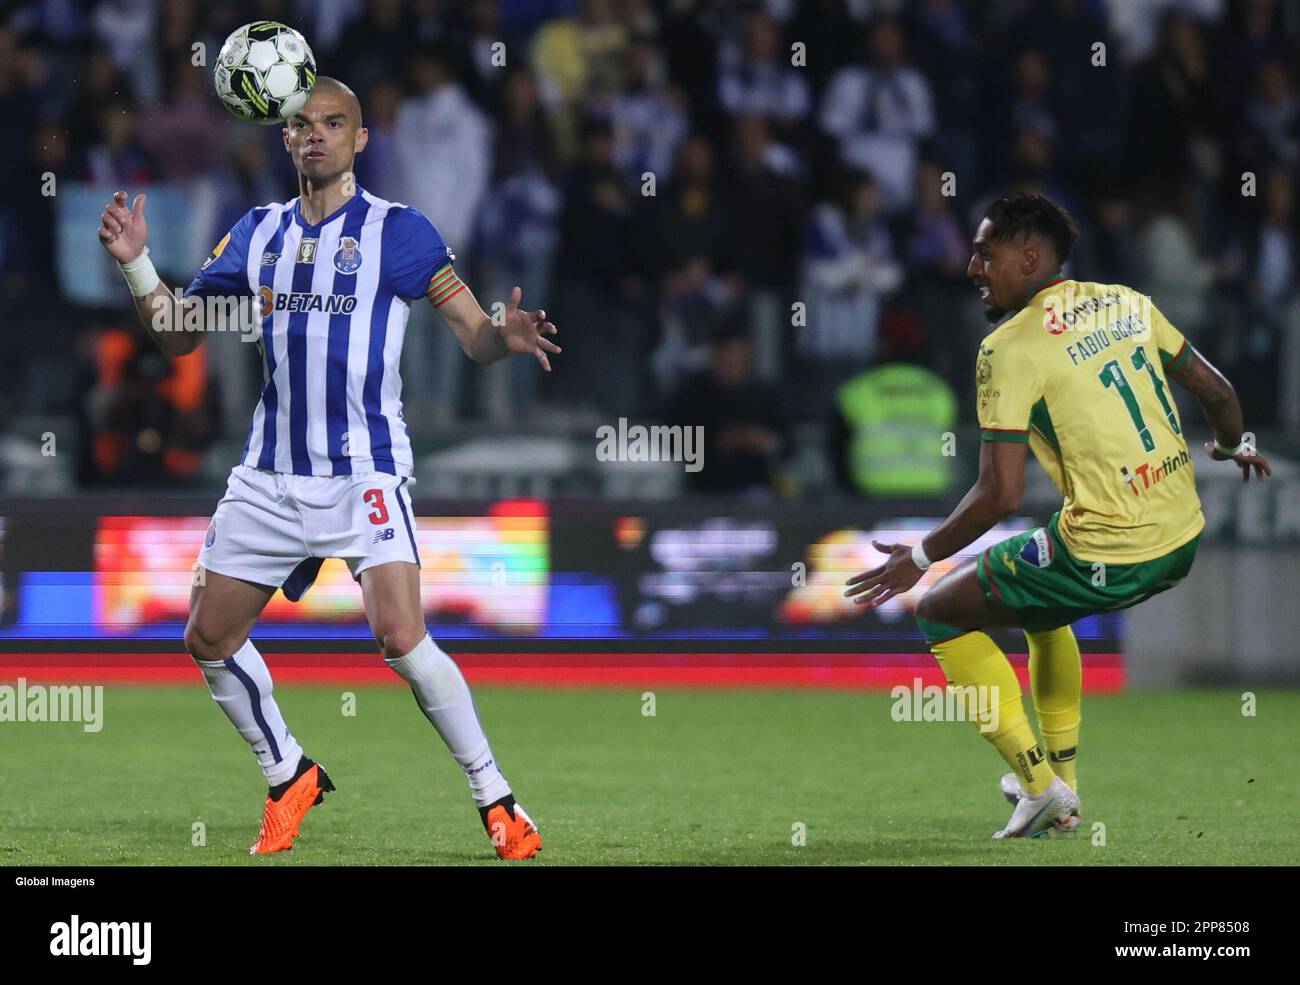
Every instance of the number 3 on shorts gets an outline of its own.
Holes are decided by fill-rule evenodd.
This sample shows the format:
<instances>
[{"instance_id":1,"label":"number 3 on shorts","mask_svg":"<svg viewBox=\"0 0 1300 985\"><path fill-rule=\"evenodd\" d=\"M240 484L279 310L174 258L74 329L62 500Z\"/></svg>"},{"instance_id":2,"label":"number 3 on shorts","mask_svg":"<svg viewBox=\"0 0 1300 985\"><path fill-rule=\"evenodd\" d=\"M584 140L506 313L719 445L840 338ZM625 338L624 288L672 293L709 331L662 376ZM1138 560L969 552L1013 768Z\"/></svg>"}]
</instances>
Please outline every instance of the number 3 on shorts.
<instances>
[{"instance_id":1,"label":"number 3 on shorts","mask_svg":"<svg viewBox=\"0 0 1300 985\"><path fill-rule=\"evenodd\" d=\"M375 488L364 491L363 499L375 509L369 515L370 522L375 525L387 523L389 519L389 514L383 499L383 490Z\"/></svg>"}]
</instances>

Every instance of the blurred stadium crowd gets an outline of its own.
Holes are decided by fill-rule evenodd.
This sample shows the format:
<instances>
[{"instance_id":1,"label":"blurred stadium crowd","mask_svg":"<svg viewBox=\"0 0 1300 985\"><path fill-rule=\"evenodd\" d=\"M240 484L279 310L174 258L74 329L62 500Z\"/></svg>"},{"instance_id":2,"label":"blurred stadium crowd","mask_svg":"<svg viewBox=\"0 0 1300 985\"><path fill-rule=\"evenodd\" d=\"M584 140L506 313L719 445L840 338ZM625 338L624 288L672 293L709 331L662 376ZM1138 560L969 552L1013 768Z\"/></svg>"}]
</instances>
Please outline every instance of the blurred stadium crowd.
<instances>
[{"instance_id":1,"label":"blurred stadium crowd","mask_svg":"<svg viewBox=\"0 0 1300 985\"><path fill-rule=\"evenodd\" d=\"M223 438L241 446L260 371L252 348L226 344L168 367L135 327L124 286L108 303L85 304L74 289L82 272L105 264L94 233L102 204L70 217L64 189L88 183L100 203L115 189L177 188L198 256L154 255L165 280L185 285L205 251L252 205L292 198L297 188L276 127L252 127L227 116L211 92L211 65L225 35L250 19L283 19L306 34L323 72L358 91L371 137L357 176L376 195L416 206L437 224L485 306L521 284L526 307L544 306L560 327L565 352L548 378L528 359L480 370L466 360L425 304L412 313L403 372L413 436L573 428L625 417L706 425L706 469L690 480L706 491L780 487L780 471L810 440L828 463L826 484L873 495L900 491L850 468L855 432L908 413L931 425L972 419L974 343L989 330L966 274L970 236L988 200L1013 190L1043 190L1072 209L1083 230L1070 275L1135 285L1236 382L1251 428L1300 430L1300 322L1296 189L1300 150L1300 4L1281 0L277 0L42 1L10 4L0 27L0 106L9 129L0 169L0 274L6 325L0 379L0 435L15 443L17 421L46 415L78 422L78 484L195 481ZM915 461L899 472L904 492L940 492ZM59 192L41 194L50 173Z\"/></svg>"}]
</instances>

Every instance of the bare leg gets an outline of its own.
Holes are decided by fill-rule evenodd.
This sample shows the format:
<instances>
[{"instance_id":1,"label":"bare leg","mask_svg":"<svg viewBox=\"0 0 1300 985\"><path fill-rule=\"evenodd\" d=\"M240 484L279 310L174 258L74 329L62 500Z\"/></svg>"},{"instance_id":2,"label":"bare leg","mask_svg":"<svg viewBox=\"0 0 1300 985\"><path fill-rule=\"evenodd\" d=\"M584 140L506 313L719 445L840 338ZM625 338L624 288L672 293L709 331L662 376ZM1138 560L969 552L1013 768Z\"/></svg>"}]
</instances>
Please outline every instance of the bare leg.
<instances>
[{"instance_id":1,"label":"bare leg","mask_svg":"<svg viewBox=\"0 0 1300 985\"><path fill-rule=\"evenodd\" d=\"M1004 605L987 601L977 575L978 557L967 560L946 575L925 593L915 612L919 618L967 630L997 627L1014 627L1018 624L1016 614Z\"/></svg>"},{"instance_id":2,"label":"bare leg","mask_svg":"<svg viewBox=\"0 0 1300 985\"><path fill-rule=\"evenodd\" d=\"M184 637L186 649L196 660L220 661L237 651L249 635L265 606L276 589L204 570L203 577L204 584L195 586L191 592L190 614Z\"/></svg>"}]
</instances>

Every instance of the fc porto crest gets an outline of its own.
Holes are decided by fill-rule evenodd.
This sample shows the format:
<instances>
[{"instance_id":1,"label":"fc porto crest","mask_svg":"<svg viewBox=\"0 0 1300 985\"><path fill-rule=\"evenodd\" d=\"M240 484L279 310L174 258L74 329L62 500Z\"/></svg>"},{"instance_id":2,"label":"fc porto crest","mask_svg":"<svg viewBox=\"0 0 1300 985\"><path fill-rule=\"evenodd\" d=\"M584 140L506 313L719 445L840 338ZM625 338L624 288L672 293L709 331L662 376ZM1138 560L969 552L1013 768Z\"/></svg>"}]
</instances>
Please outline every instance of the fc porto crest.
<instances>
[{"instance_id":1,"label":"fc porto crest","mask_svg":"<svg viewBox=\"0 0 1300 985\"><path fill-rule=\"evenodd\" d=\"M333 262L336 270L343 274L353 274L360 268L363 259L358 242L354 237L345 236L340 239L339 248L334 255Z\"/></svg>"},{"instance_id":2,"label":"fc porto crest","mask_svg":"<svg viewBox=\"0 0 1300 985\"><path fill-rule=\"evenodd\" d=\"M1037 528L1019 552L1019 557L1026 562L1040 568L1046 568L1050 566L1054 558L1054 547L1051 539L1045 528Z\"/></svg>"},{"instance_id":3,"label":"fc porto crest","mask_svg":"<svg viewBox=\"0 0 1300 985\"><path fill-rule=\"evenodd\" d=\"M215 519L211 521L205 537L205 548L211 548L215 542L216 536L216 525Z\"/></svg>"}]
</instances>

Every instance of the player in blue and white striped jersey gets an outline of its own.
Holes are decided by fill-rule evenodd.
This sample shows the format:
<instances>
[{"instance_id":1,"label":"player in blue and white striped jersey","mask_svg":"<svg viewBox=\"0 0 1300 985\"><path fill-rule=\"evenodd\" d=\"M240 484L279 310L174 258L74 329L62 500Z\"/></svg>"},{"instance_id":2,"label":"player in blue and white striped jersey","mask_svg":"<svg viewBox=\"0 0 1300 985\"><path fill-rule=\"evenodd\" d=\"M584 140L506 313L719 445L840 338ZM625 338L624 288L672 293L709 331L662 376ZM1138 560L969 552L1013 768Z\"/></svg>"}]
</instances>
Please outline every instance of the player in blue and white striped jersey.
<instances>
[{"instance_id":1,"label":"player in blue and white striped jersey","mask_svg":"<svg viewBox=\"0 0 1300 985\"><path fill-rule=\"evenodd\" d=\"M367 142L359 101L346 85L321 75L308 101L283 130L284 145L299 173L299 197L250 209L219 242L182 297L161 283L148 255L143 194L127 209L125 192L118 192L101 217L100 240L122 268L143 324L165 355L178 358L196 349L207 333L167 331L194 318L203 299L257 298L263 383L240 464L235 467L198 556L202 575L192 592L185 643L223 711L250 745L269 782L261 831L251 853L289 849L303 817L334 786L323 768L305 756L273 700L270 673L248 634L277 588L295 601L309 587L325 557L343 558L360 584L367 618L388 665L409 683L418 703L466 774L484 824L502 858L528 858L541 848L540 834L512 795L481 727L467 686L455 662L428 637L421 605L418 552L409 486L414 483L412 449L401 408L400 358L410 303L424 297L437 307L469 358L488 364L513 353L532 354L548 372L556 330L543 311L523 311L516 286L498 324L486 314L453 269L454 256L428 218L413 208L383 200L355 184L352 164Z\"/></svg>"}]
</instances>

